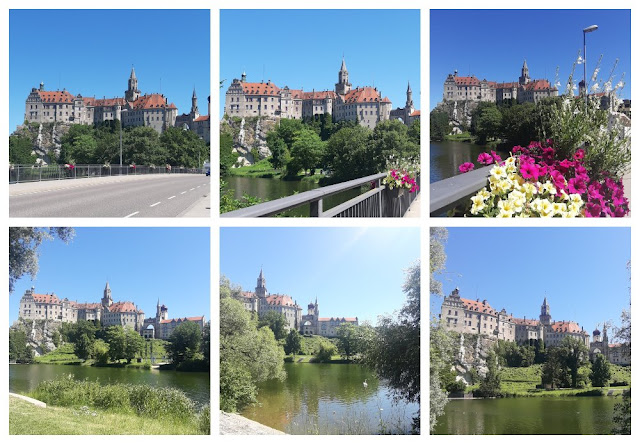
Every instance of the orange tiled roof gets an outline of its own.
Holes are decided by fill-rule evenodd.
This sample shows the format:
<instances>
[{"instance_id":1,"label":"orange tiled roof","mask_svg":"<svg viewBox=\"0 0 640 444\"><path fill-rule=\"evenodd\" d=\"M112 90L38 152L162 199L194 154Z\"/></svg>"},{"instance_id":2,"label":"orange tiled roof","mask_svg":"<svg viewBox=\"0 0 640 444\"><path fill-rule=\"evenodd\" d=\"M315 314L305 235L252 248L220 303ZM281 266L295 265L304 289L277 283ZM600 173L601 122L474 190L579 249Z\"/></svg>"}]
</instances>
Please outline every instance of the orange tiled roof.
<instances>
[{"instance_id":1,"label":"orange tiled roof","mask_svg":"<svg viewBox=\"0 0 640 444\"><path fill-rule=\"evenodd\" d=\"M379 91L372 87L360 87L350 91L345 95L344 99L345 103L357 103L380 102L385 102L390 101L386 97L382 99Z\"/></svg>"},{"instance_id":2,"label":"orange tiled roof","mask_svg":"<svg viewBox=\"0 0 640 444\"><path fill-rule=\"evenodd\" d=\"M480 81L474 76L467 77L463 77L457 76L455 79L456 85L461 86L478 86L480 85Z\"/></svg>"},{"instance_id":3,"label":"orange tiled roof","mask_svg":"<svg viewBox=\"0 0 640 444\"><path fill-rule=\"evenodd\" d=\"M415 110L414 112L409 115L413 117L416 116L420 116L420 110Z\"/></svg>"},{"instance_id":4,"label":"orange tiled roof","mask_svg":"<svg viewBox=\"0 0 640 444\"><path fill-rule=\"evenodd\" d=\"M459 298L464 304L466 309L471 311L493 315L497 315L499 313L491 307L488 303L486 304L480 301L476 301L463 298Z\"/></svg>"},{"instance_id":5,"label":"orange tiled roof","mask_svg":"<svg viewBox=\"0 0 640 444\"><path fill-rule=\"evenodd\" d=\"M337 95L334 91L315 91L311 92L302 92L301 97L302 98L307 100L316 99L325 99L328 97L334 99L338 96Z\"/></svg>"},{"instance_id":6,"label":"orange tiled roof","mask_svg":"<svg viewBox=\"0 0 640 444\"><path fill-rule=\"evenodd\" d=\"M118 105L123 106L127 103L125 99L123 98L112 98L106 99L94 99L94 105L97 106L114 106Z\"/></svg>"},{"instance_id":7,"label":"orange tiled roof","mask_svg":"<svg viewBox=\"0 0 640 444\"><path fill-rule=\"evenodd\" d=\"M292 99L302 99L304 94L303 90L295 90L291 89L288 91L290 91Z\"/></svg>"},{"instance_id":8,"label":"orange tiled roof","mask_svg":"<svg viewBox=\"0 0 640 444\"><path fill-rule=\"evenodd\" d=\"M533 91L547 90L552 89L548 80L534 80L525 85L524 84L524 89L527 90L535 90Z\"/></svg>"},{"instance_id":9,"label":"orange tiled roof","mask_svg":"<svg viewBox=\"0 0 640 444\"><path fill-rule=\"evenodd\" d=\"M539 321L534 319L513 318L514 323L520 325L534 326L538 326L539 325Z\"/></svg>"},{"instance_id":10,"label":"orange tiled roof","mask_svg":"<svg viewBox=\"0 0 640 444\"><path fill-rule=\"evenodd\" d=\"M326 322L327 321L334 321L349 322L353 322L357 321L357 317L320 317L319 316L318 321L322 321Z\"/></svg>"},{"instance_id":11,"label":"orange tiled roof","mask_svg":"<svg viewBox=\"0 0 640 444\"><path fill-rule=\"evenodd\" d=\"M250 95L278 95L281 89L271 82L267 83L259 82L261 83L253 83L243 82L242 85L244 93Z\"/></svg>"},{"instance_id":12,"label":"orange tiled roof","mask_svg":"<svg viewBox=\"0 0 640 444\"><path fill-rule=\"evenodd\" d=\"M287 295L272 294L272 295L267 296L266 299L267 303L271 305L275 305L294 306L295 304L291 297Z\"/></svg>"},{"instance_id":13,"label":"orange tiled roof","mask_svg":"<svg viewBox=\"0 0 640 444\"><path fill-rule=\"evenodd\" d=\"M498 88L518 88L520 84L517 82L505 82L503 83L497 83L495 87Z\"/></svg>"},{"instance_id":14,"label":"orange tiled roof","mask_svg":"<svg viewBox=\"0 0 640 444\"><path fill-rule=\"evenodd\" d=\"M72 103L74 99L73 95L67 91L38 91L42 102L51 103Z\"/></svg>"},{"instance_id":15,"label":"orange tiled roof","mask_svg":"<svg viewBox=\"0 0 640 444\"><path fill-rule=\"evenodd\" d=\"M585 333L576 322L570 321L567 322L563 321L557 321L552 323L550 327L555 332L583 333Z\"/></svg>"},{"instance_id":16,"label":"orange tiled roof","mask_svg":"<svg viewBox=\"0 0 640 444\"><path fill-rule=\"evenodd\" d=\"M162 94L155 94L150 94L141 96L135 101L131 103L133 110L152 109L162 108L171 109L178 109L173 103L168 104L166 99Z\"/></svg>"},{"instance_id":17,"label":"orange tiled roof","mask_svg":"<svg viewBox=\"0 0 640 444\"><path fill-rule=\"evenodd\" d=\"M193 121L199 122L202 121L208 121L210 118L211 117L207 115L205 116L200 116Z\"/></svg>"},{"instance_id":18,"label":"orange tiled roof","mask_svg":"<svg viewBox=\"0 0 640 444\"><path fill-rule=\"evenodd\" d=\"M124 301L126 302L117 302L112 304L109 308L109 312L115 313L119 313L138 312L138 311L133 303L128 301Z\"/></svg>"},{"instance_id":19,"label":"orange tiled roof","mask_svg":"<svg viewBox=\"0 0 640 444\"><path fill-rule=\"evenodd\" d=\"M166 324L171 323L182 322L191 321L195 322L202 321L204 320L204 316L196 316L198 317L193 317L175 318L168 320L163 320L159 322L162 324Z\"/></svg>"},{"instance_id":20,"label":"orange tiled roof","mask_svg":"<svg viewBox=\"0 0 640 444\"><path fill-rule=\"evenodd\" d=\"M99 303L78 303L77 306L78 309L99 309L103 306Z\"/></svg>"},{"instance_id":21,"label":"orange tiled roof","mask_svg":"<svg viewBox=\"0 0 640 444\"><path fill-rule=\"evenodd\" d=\"M61 302L59 298L53 294L37 294L33 293L32 295L35 301L35 302L39 303L56 304L60 304Z\"/></svg>"}]
</instances>

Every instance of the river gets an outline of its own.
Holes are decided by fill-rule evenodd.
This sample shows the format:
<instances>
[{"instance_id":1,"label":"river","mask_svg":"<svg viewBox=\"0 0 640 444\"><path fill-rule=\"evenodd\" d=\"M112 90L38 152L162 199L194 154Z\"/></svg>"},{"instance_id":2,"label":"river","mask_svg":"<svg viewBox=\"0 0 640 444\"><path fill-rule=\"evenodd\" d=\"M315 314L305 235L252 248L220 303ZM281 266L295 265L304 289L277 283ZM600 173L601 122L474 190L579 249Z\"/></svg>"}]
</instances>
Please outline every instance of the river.
<instances>
[{"instance_id":1,"label":"river","mask_svg":"<svg viewBox=\"0 0 640 444\"><path fill-rule=\"evenodd\" d=\"M621 401L621 397L531 397L525 398L480 399L472 400L452 400L445 406L445 414L439 418L433 434L484 434L488 435L497 434L609 434L611 430L614 404Z\"/></svg>"},{"instance_id":2,"label":"river","mask_svg":"<svg viewBox=\"0 0 640 444\"><path fill-rule=\"evenodd\" d=\"M105 384L112 382L150 385L156 387L168 387L180 389L189 397L201 405L210 402L210 374L202 372L178 372L170 370L148 370L131 368L99 367L72 365L38 364L25 365L21 364L9 365L9 391L16 393L25 394L33 390L40 382L55 379L60 376L71 374L77 379L84 379L95 380Z\"/></svg>"},{"instance_id":3,"label":"river","mask_svg":"<svg viewBox=\"0 0 640 444\"><path fill-rule=\"evenodd\" d=\"M409 433L411 429L411 418L418 413L419 405L402 402L394 405L388 396L389 390L387 386L376 378L372 370L356 364L335 364L285 363L287 378L284 382L270 381L259 386L258 404L243 411L242 415L255 421L290 434L378 434L382 431L389 433ZM362 384L367 379L367 388Z\"/></svg>"},{"instance_id":4,"label":"river","mask_svg":"<svg viewBox=\"0 0 640 444\"><path fill-rule=\"evenodd\" d=\"M269 178L261 178L241 176L227 176L220 179L227 183L226 189L234 189L234 198L241 199L244 193L265 200L272 200L311 190L319 187L319 184L309 181L292 181ZM354 189L323 199L323 210L327 210L360 194L359 189ZM291 217L309 217L309 205L305 205L286 212L284 215Z\"/></svg>"},{"instance_id":5,"label":"river","mask_svg":"<svg viewBox=\"0 0 640 444\"><path fill-rule=\"evenodd\" d=\"M481 165L477 161L478 155L483 152L490 152L491 148L470 143L454 141L444 141L438 142L430 141L430 183L436 182L456 175L461 174L458 169L459 165L466 162L471 162L475 164L476 168ZM504 159L509 156L508 151L493 149Z\"/></svg>"}]
</instances>

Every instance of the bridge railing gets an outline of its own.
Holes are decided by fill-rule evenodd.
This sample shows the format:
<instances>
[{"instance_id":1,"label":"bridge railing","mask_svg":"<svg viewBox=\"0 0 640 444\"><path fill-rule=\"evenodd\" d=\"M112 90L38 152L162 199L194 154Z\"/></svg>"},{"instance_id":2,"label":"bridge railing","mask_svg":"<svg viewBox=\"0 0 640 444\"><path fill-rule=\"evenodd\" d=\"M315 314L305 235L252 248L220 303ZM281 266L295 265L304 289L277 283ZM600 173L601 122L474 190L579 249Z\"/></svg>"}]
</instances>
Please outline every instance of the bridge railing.
<instances>
[{"instance_id":1,"label":"bridge railing","mask_svg":"<svg viewBox=\"0 0 640 444\"><path fill-rule=\"evenodd\" d=\"M410 193L407 189L400 190L396 189L392 190L387 189L382 183L387 174L381 173L341 183L323 187L241 209L221 214L221 217L265 217L277 215L291 209L309 204L311 217L402 217L419 192ZM345 202L327 210L323 210L323 200L330 196L364 186L369 186L369 190ZM419 185L419 176L416 181Z\"/></svg>"},{"instance_id":2,"label":"bridge railing","mask_svg":"<svg viewBox=\"0 0 640 444\"><path fill-rule=\"evenodd\" d=\"M46 166L26 165L11 165L9 168L9 183L16 183L40 181L102 177L130 175L163 174L178 174L183 173L204 174L203 168L189 168L174 166L170 168L163 166L137 165L134 167L126 165L120 166L91 165L87 164L79 165L75 165L71 168L64 165L55 164Z\"/></svg>"},{"instance_id":3,"label":"bridge railing","mask_svg":"<svg viewBox=\"0 0 640 444\"><path fill-rule=\"evenodd\" d=\"M487 179L492 166L487 166L466 173L455 176L430 184L430 215L435 217L440 216L445 216L447 211L470 197L484 187L487 183Z\"/></svg>"}]
</instances>

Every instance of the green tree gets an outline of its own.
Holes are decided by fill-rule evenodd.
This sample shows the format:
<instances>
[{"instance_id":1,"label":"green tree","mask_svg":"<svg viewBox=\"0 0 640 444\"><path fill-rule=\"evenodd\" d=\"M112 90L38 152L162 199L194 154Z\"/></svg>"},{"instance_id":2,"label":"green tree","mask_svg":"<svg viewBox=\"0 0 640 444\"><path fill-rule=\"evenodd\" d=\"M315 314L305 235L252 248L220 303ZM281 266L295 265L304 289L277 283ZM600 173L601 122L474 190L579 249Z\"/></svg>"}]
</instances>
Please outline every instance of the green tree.
<instances>
[{"instance_id":1,"label":"green tree","mask_svg":"<svg viewBox=\"0 0 640 444\"><path fill-rule=\"evenodd\" d=\"M503 126L504 136L511 144L527 146L532 141L538 140L539 137L536 126L536 104L527 102L502 109Z\"/></svg>"},{"instance_id":2,"label":"green tree","mask_svg":"<svg viewBox=\"0 0 640 444\"><path fill-rule=\"evenodd\" d=\"M123 327L119 325L116 326L111 326L106 329L105 340L109 347L108 353L111 360L115 362L126 358L126 349L127 341L125 331Z\"/></svg>"},{"instance_id":3,"label":"green tree","mask_svg":"<svg viewBox=\"0 0 640 444\"><path fill-rule=\"evenodd\" d=\"M614 414L613 419L612 434L621 435L631 435L631 389L630 389L623 392L622 401L614 406Z\"/></svg>"},{"instance_id":4,"label":"green tree","mask_svg":"<svg viewBox=\"0 0 640 444\"><path fill-rule=\"evenodd\" d=\"M170 127L163 131L159 139L161 150L167 156L166 161L158 159L158 163L168 163L172 165L183 166L189 168L201 168L204 162L208 161L210 158L209 148L204 140L199 137L195 132L175 127Z\"/></svg>"},{"instance_id":5,"label":"green tree","mask_svg":"<svg viewBox=\"0 0 640 444\"><path fill-rule=\"evenodd\" d=\"M551 347L547 353L547 359L542 368L542 385L549 385L551 388L566 387L570 385L570 380L566 365L566 361L565 350L560 347Z\"/></svg>"},{"instance_id":6,"label":"green tree","mask_svg":"<svg viewBox=\"0 0 640 444\"><path fill-rule=\"evenodd\" d=\"M372 156L378 173L385 170L388 161L391 156L396 159L404 158L407 159L420 159L420 145L413 142L409 136L407 126L400 121L396 120L389 120L378 123L373 131L371 138Z\"/></svg>"},{"instance_id":7,"label":"green tree","mask_svg":"<svg viewBox=\"0 0 640 444\"><path fill-rule=\"evenodd\" d=\"M9 328L9 360L21 363L29 363L33 361L34 353L30 346L28 344L26 332L20 328Z\"/></svg>"},{"instance_id":8,"label":"green tree","mask_svg":"<svg viewBox=\"0 0 640 444\"><path fill-rule=\"evenodd\" d=\"M410 125L408 130L408 134L410 141L418 146L420 146L420 119L418 118L413 121Z\"/></svg>"},{"instance_id":9,"label":"green tree","mask_svg":"<svg viewBox=\"0 0 640 444\"><path fill-rule=\"evenodd\" d=\"M129 327L125 329L125 354L124 358L125 358L129 364L137 355L141 354L144 348L145 342L141 335L133 329Z\"/></svg>"},{"instance_id":10,"label":"green tree","mask_svg":"<svg viewBox=\"0 0 640 444\"><path fill-rule=\"evenodd\" d=\"M488 354L486 359L487 367L487 373L483 379L482 377L478 390L474 393L481 397L495 397L500 395L500 387L501 379L497 363L497 355L493 351Z\"/></svg>"},{"instance_id":11,"label":"green tree","mask_svg":"<svg viewBox=\"0 0 640 444\"><path fill-rule=\"evenodd\" d=\"M25 274L29 274L33 280L38 273L38 249L43 240L51 240L56 237L66 243L70 241L75 234L74 228L62 227L51 227L47 228L29 227L9 227L9 292L13 293L15 282Z\"/></svg>"},{"instance_id":12,"label":"green tree","mask_svg":"<svg viewBox=\"0 0 640 444\"><path fill-rule=\"evenodd\" d=\"M272 379L284 380L285 376L283 365L284 357L284 351L278 344L271 330L267 327L257 328L256 322L245 309L242 303L231 297L232 289L228 281L221 280L220 292L220 408L224 411L237 411L256 401L257 384Z\"/></svg>"},{"instance_id":13,"label":"green tree","mask_svg":"<svg viewBox=\"0 0 640 444\"><path fill-rule=\"evenodd\" d=\"M93 322L83 320L79 320L74 326L71 332L71 342L73 343L75 355L81 359L86 360L94 356L94 345L96 338L95 336L97 329Z\"/></svg>"},{"instance_id":14,"label":"green tree","mask_svg":"<svg viewBox=\"0 0 640 444\"><path fill-rule=\"evenodd\" d=\"M276 340L284 339L287 334L286 328L287 322L285 315L272 310L270 310L265 313L259 317L258 328L266 326L271 329L274 334Z\"/></svg>"},{"instance_id":15,"label":"green tree","mask_svg":"<svg viewBox=\"0 0 640 444\"><path fill-rule=\"evenodd\" d=\"M290 151L293 144L295 138L305 127L300 120L292 119L281 119L278 126L277 131L278 136L284 141Z\"/></svg>"},{"instance_id":16,"label":"green tree","mask_svg":"<svg viewBox=\"0 0 640 444\"><path fill-rule=\"evenodd\" d=\"M210 341L211 335L211 323L207 322L204 326L202 338L201 348L201 352L204 358L204 363L207 368L211 367L210 366L210 349L211 345Z\"/></svg>"},{"instance_id":17,"label":"green tree","mask_svg":"<svg viewBox=\"0 0 640 444\"><path fill-rule=\"evenodd\" d=\"M301 353L302 349L302 343L300 335L296 329L291 329L288 334L285 341L284 350L285 354L290 355L290 354L294 356Z\"/></svg>"},{"instance_id":18,"label":"green tree","mask_svg":"<svg viewBox=\"0 0 640 444\"><path fill-rule=\"evenodd\" d=\"M430 112L430 139L433 141L441 141L445 139L445 137L451 133L451 126L449 122L449 118L448 113L442 111L438 111L434 110Z\"/></svg>"},{"instance_id":19,"label":"green tree","mask_svg":"<svg viewBox=\"0 0 640 444\"><path fill-rule=\"evenodd\" d=\"M611 371L609 361L601 354L597 354L595 359L592 365L592 371L591 378L592 386L597 387L603 387L607 386L609 381L611 377Z\"/></svg>"},{"instance_id":20,"label":"green tree","mask_svg":"<svg viewBox=\"0 0 640 444\"><path fill-rule=\"evenodd\" d=\"M482 109L478 116L476 124L475 133L480 143L485 143L487 140L499 138L502 134L502 116L499 110L494 106L489 106Z\"/></svg>"},{"instance_id":21,"label":"green tree","mask_svg":"<svg viewBox=\"0 0 640 444\"><path fill-rule=\"evenodd\" d=\"M378 169L373 157L370 144L371 130L365 127L358 126L351 128L343 128L334 133L328 140L323 164L325 168L331 171L333 177L338 181L343 181L358 178L377 173Z\"/></svg>"},{"instance_id":22,"label":"green tree","mask_svg":"<svg viewBox=\"0 0 640 444\"><path fill-rule=\"evenodd\" d=\"M170 337L167 352L172 362L177 365L185 361L193 359L195 355L199 351L202 338L202 332L200 327L196 322L187 321L177 326L173 331Z\"/></svg>"},{"instance_id":23,"label":"green tree","mask_svg":"<svg viewBox=\"0 0 640 444\"><path fill-rule=\"evenodd\" d=\"M338 344L338 350L342 357L349 360L357 354L362 351L362 347L361 340L358 329L355 325L348 323L344 323L337 328L336 333Z\"/></svg>"},{"instance_id":24,"label":"green tree","mask_svg":"<svg viewBox=\"0 0 640 444\"><path fill-rule=\"evenodd\" d=\"M237 161L237 154L233 153L233 138L231 134L220 132L220 175L225 176L230 170Z\"/></svg>"},{"instance_id":25,"label":"green tree","mask_svg":"<svg viewBox=\"0 0 640 444\"><path fill-rule=\"evenodd\" d=\"M322 342L319 347L315 354L315 361L323 363L330 362L333 356L337 353L337 349L333 343L327 342Z\"/></svg>"},{"instance_id":26,"label":"green tree","mask_svg":"<svg viewBox=\"0 0 640 444\"><path fill-rule=\"evenodd\" d=\"M267 135L266 139L268 147L273 155L268 159L274 169L278 169L285 168L291 159L289 151L285 142L279 135L277 131L270 131Z\"/></svg>"},{"instance_id":27,"label":"green tree","mask_svg":"<svg viewBox=\"0 0 640 444\"><path fill-rule=\"evenodd\" d=\"M325 144L318 135L313 130L307 129L303 129L296 134L290 149L291 159L287 166L287 176L294 176L302 169L305 173L309 170L312 175L314 171L319 165L323 157L325 149Z\"/></svg>"},{"instance_id":28,"label":"green tree","mask_svg":"<svg viewBox=\"0 0 640 444\"><path fill-rule=\"evenodd\" d=\"M9 162L13 164L34 164L36 160L36 156L32 154L33 148L30 138L23 136L13 135L9 137Z\"/></svg>"},{"instance_id":29,"label":"green tree","mask_svg":"<svg viewBox=\"0 0 640 444\"><path fill-rule=\"evenodd\" d=\"M161 165L166 163L169 156L167 152L160 143L158 132L150 127L139 126L139 127L128 128L123 134L123 161L127 164L147 165L152 164Z\"/></svg>"},{"instance_id":30,"label":"green tree","mask_svg":"<svg viewBox=\"0 0 640 444\"><path fill-rule=\"evenodd\" d=\"M571 387L576 388L578 383L578 379L579 369L588 363L588 355L589 351L584 343L580 339L568 336L561 341L560 347L564 352L565 364L568 368L571 375Z\"/></svg>"},{"instance_id":31,"label":"green tree","mask_svg":"<svg viewBox=\"0 0 640 444\"><path fill-rule=\"evenodd\" d=\"M93 353L95 357L97 363L105 365L109 359L109 346L104 340L98 339L94 342L93 349Z\"/></svg>"},{"instance_id":32,"label":"green tree","mask_svg":"<svg viewBox=\"0 0 640 444\"><path fill-rule=\"evenodd\" d=\"M72 124L69 128L68 132L61 138L61 150L58 160L60 164L69 163L82 163L76 157L77 154L82 162L95 151L95 143L93 126L76 124Z\"/></svg>"}]
</instances>

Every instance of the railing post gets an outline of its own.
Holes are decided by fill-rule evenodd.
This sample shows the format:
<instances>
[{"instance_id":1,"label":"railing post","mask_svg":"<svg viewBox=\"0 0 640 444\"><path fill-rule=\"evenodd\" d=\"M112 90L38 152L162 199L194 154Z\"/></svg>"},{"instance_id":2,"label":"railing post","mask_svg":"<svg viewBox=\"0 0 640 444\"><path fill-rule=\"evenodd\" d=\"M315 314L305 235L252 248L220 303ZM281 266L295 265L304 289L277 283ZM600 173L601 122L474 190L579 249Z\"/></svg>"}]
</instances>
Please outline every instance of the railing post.
<instances>
[{"instance_id":1,"label":"railing post","mask_svg":"<svg viewBox=\"0 0 640 444\"><path fill-rule=\"evenodd\" d=\"M378 194L378 206L379 212L378 217L382 217L382 190L380 190ZM378 179L376 182L376 188L380 189L381 187L381 179Z\"/></svg>"},{"instance_id":2,"label":"railing post","mask_svg":"<svg viewBox=\"0 0 640 444\"><path fill-rule=\"evenodd\" d=\"M318 199L320 200L310 202L310 217L321 217L322 213L322 199Z\"/></svg>"},{"instance_id":3,"label":"railing post","mask_svg":"<svg viewBox=\"0 0 640 444\"><path fill-rule=\"evenodd\" d=\"M16 183L19 183L20 176L19 174L20 170L20 166L19 165L16 167L17 173L17 178Z\"/></svg>"}]
</instances>

